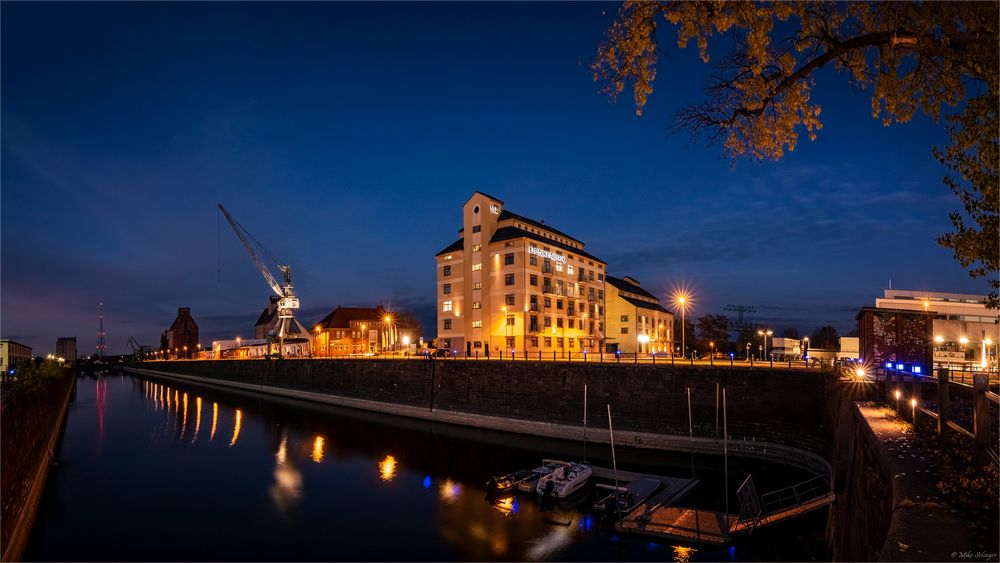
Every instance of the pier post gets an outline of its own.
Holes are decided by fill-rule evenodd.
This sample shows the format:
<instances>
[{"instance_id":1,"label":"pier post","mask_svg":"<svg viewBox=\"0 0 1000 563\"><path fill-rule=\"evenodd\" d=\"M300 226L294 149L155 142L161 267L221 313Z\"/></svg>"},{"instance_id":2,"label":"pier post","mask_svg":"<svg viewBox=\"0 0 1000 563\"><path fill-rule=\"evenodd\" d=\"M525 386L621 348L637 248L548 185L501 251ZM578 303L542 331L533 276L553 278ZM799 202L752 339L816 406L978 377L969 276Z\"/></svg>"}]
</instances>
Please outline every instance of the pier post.
<instances>
[{"instance_id":1,"label":"pier post","mask_svg":"<svg viewBox=\"0 0 1000 563\"><path fill-rule=\"evenodd\" d=\"M986 451L989 447L991 443L991 422L989 412L989 400L986 394L988 390L988 373L973 374L974 402L974 433L978 447L977 456L978 463L981 464L987 459Z\"/></svg>"},{"instance_id":2,"label":"pier post","mask_svg":"<svg viewBox=\"0 0 1000 563\"><path fill-rule=\"evenodd\" d=\"M950 384L949 382L950 376L948 368L940 368L938 371L938 404L939 408L938 417L938 429L939 439L943 441L947 438L949 430L950 430L947 423L950 418Z\"/></svg>"}]
</instances>

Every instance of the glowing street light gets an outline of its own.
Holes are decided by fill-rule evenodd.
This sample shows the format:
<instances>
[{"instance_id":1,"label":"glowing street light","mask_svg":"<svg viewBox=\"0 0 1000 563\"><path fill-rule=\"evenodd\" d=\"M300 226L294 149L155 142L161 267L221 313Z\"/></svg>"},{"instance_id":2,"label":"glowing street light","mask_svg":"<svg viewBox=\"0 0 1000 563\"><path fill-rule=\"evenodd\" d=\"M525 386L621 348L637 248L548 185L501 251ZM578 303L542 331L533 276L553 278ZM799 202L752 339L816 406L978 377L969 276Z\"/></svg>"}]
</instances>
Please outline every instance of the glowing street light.
<instances>
[{"instance_id":1,"label":"glowing street light","mask_svg":"<svg viewBox=\"0 0 1000 563\"><path fill-rule=\"evenodd\" d=\"M683 358L686 354L685 335L686 329L685 316L688 297L685 293L681 293L675 296L676 304L680 307L682 315L682 322L681 329L682 343L681 354Z\"/></svg>"}]
</instances>

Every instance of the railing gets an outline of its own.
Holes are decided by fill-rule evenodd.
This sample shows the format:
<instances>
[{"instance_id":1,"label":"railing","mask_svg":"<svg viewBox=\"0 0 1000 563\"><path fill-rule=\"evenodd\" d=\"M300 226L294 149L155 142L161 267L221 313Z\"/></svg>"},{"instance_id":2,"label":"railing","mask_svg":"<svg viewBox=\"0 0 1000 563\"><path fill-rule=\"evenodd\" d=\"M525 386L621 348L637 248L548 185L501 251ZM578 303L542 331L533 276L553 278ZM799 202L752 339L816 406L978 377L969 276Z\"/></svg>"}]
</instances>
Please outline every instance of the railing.
<instances>
[{"instance_id":1,"label":"railing","mask_svg":"<svg viewBox=\"0 0 1000 563\"><path fill-rule=\"evenodd\" d=\"M829 493L831 489L829 482L825 476L817 476L808 480L786 488L764 494L760 496L765 514L772 514L778 511L796 506Z\"/></svg>"},{"instance_id":2,"label":"railing","mask_svg":"<svg viewBox=\"0 0 1000 563\"><path fill-rule=\"evenodd\" d=\"M910 418L915 425L919 414L936 420L936 433L942 440L953 432L975 442L981 459L990 458L995 463L1000 462L993 426L998 417L990 413L991 408L1000 408L1000 396L989 388L997 383L991 382L989 373L960 374L961 378L955 381L949 368L939 368L935 374L925 374L888 367L877 370L875 377L876 400L893 407L904 418ZM925 396L926 389L933 389L930 400ZM971 412L965 412L965 407L971 407Z\"/></svg>"}]
</instances>

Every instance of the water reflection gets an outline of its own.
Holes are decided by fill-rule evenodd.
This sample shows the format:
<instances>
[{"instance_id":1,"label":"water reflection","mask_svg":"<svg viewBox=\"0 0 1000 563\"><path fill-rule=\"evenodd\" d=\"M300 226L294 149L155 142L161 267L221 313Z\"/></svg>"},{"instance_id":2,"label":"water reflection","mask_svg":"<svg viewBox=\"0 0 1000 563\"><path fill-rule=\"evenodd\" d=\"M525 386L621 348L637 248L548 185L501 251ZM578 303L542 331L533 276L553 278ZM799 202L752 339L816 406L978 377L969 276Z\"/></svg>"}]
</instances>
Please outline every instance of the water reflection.
<instances>
[{"instance_id":1,"label":"water reflection","mask_svg":"<svg viewBox=\"0 0 1000 563\"><path fill-rule=\"evenodd\" d=\"M391 481L396 473L396 465L397 463L395 457L391 455L387 455L379 464L380 477L382 481Z\"/></svg>"},{"instance_id":2,"label":"water reflection","mask_svg":"<svg viewBox=\"0 0 1000 563\"><path fill-rule=\"evenodd\" d=\"M235 419L234 426L233 435L229 444L230 448L235 445L238 439L241 430L242 424L242 411L239 409L235 409Z\"/></svg>"},{"instance_id":3,"label":"water reflection","mask_svg":"<svg viewBox=\"0 0 1000 563\"><path fill-rule=\"evenodd\" d=\"M183 441L186 434L186 430L188 411L188 394L185 392L183 395L183 411L182 424L181 435L178 441Z\"/></svg>"},{"instance_id":4,"label":"water reflection","mask_svg":"<svg viewBox=\"0 0 1000 563\"><path fill-rule=\"evenodd\" d=\"M283 434L277 452L275 453L274 484L270 489L271 497L277 509L283 516L287 516L290 508L297 504L302 495L302 474L288 461L288 434Z\"/></svg>"},{"instance_id":5,"label":"water reflection","mask_svg":"<svg viewBox=\"0 0 1000 563\"><path fill-rule=\"evenodd\" d=\"M317 435L314 440L311 458L313 462L318 463L322 463L324 456L324 437Z\"/></svg>"},{"instance_id":6,"label":"water reflection","mask_svg":"<svg viewBox=\"0 0 1000 563\"><path fill-rule=\"evenodd\" d=\"M440 486L439 495L441 499L447 503L451 503L461 496L462 491L461 489L461 485L455 482L450 479L446 479Z\"/></svg>"},{"instance_id":7,"label":"water reflection","mask_svg":"<svg viewBox=\"0 0 1000 563\"><path fill-rule=\"evenodd\" d=\"M213 413L212 424L210 432L210 442L214 440L215 433L216 433L218 418L218 403L213 402Z\"/></svg>"},{"instance_id":8,"label":"water reflection","mask_svg":"<svg viewBox=\"0 0 1000 563\"><path fill-rule=\"evenodd\" d=\"M673 546L673 561L680 563L684 563L689 562L693 553L697 552L697 549L691 547L677 546Z\"/></svg>"},{"instance_id":9,"label":"water reflection","mask_svg":"<svg viewBox=\"0 0 1000 563\"><path fill-rule=\"evenodd\" d=\"M202 400L200 396L196 398L195 406L196 404L196 418L194 434L192 440L192 444L196 442L199 434L200 429L202 406Z\"/></svg>"}]
</instances>

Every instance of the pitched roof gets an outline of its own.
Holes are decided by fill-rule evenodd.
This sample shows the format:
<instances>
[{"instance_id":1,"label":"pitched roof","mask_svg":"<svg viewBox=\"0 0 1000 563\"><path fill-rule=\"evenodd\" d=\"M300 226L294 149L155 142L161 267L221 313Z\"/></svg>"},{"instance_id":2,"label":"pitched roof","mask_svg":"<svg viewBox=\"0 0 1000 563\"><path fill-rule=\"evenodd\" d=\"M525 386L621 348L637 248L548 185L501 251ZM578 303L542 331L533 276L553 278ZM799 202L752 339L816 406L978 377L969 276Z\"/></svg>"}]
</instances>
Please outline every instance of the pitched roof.
<instances>
[{"instance_id":1,"label":"pitched roof","mask_svg":"<svg viewBox=\"0 0 1000 563\"><path fill-rule=\"evenodd\" d=\"M486 197L494 200L498 202L502 205L504 202L498 198L495 197L484 192L477 190L466 200L466 203L478 194L482 195Z\"/></svg>"},{"instance_id":2,"label":"pitched roof","mask_svg":"<svg viewBox=\"0 0 1000 563\"><path fill-rule=\"evenodd\" d=\"M489 242L498 242L523 237L538 241L544 244L554 246L564 250L567 252L604 263L604 261L584 251L566 244L556 241L517 227L510 226L498 228Z\"/></svg>"},{"instance_id":3,"label":"pitched roof","mask_svg":"<svg viewBox=\"0 0 1000 563\"><path fill-rule=\"evenodd\" d=\"M317 323L314 328L319 327L323 329L331 329L350 328L350 321L365 321L376 322L380 321L383 313L381 307L373 308L349 307L338 307Z\"/></svg>"},{"instance_id":4,"label":"pitched roof","mask_svg":"<svg viewBox=\"0 0 1000 563\"><path fill-rule=\"evenodd\" d=\"M673 314L672 312L657 303L653 303L636 299L622 295L618 295L624 300L632 305L642 309L658 311L664 313Z\"/></svg>"},{"instance_id":5,"label":"pitched roof","mask_svg":"<svg viewBox=\"0 0 1000 563\"><path fill-rule=\"evenodd\" d=\"M582 242L546 224L511 212L506 209L501 211L497 221L501 221L509 219L514 219L551 232L555 234L566 238L578 243L583 244Z\"/></svg>"},{"instance_id":6,"label":"pitched roof","mask_svg":"<svg viewBox=\"0 0 1000 563\"><path fill-rule=\"evenodd\" d=\"M464 238L459 238L459 239L434 255L439 257L440 255L464 249Z\"/></svg>"},{"instance_id":7,"label":"pitched roof","mask_svg":"<svg viewBox=\"0 0 1000 563\"><path fill-rule=\"evenodd\" d=\"M269 302L267 307L265 307L255 324L255 327L259 326L268 325L273 319L276 312L276 305L279 298L273 295L269 297Z\"/></svg>"},{"instance_id":8,"label":"pitched roof","mask_svg":"<svg viewBox=\"0 0 1000 563\"><path fill-rule=\"evenodd\" d=\"M625 291L631 293L658 300L659 298L650 293L639 286L624 279L618 278L609 275L605 275L605 281L621 291Z\"/></svg>"}]
</instances>

